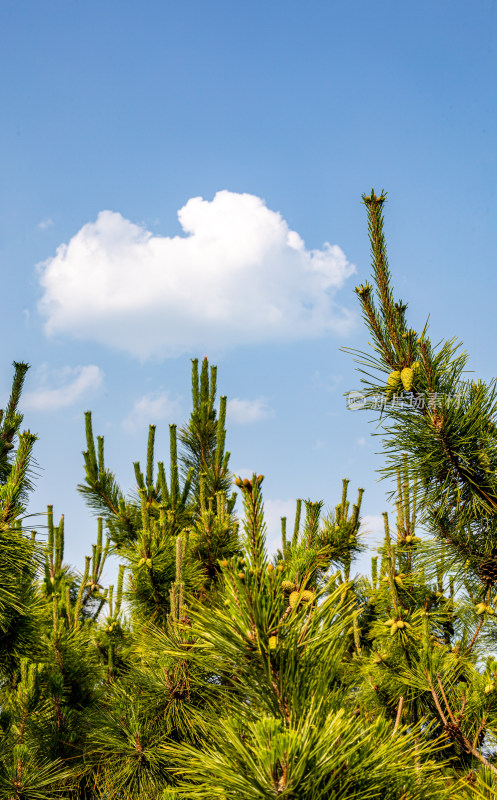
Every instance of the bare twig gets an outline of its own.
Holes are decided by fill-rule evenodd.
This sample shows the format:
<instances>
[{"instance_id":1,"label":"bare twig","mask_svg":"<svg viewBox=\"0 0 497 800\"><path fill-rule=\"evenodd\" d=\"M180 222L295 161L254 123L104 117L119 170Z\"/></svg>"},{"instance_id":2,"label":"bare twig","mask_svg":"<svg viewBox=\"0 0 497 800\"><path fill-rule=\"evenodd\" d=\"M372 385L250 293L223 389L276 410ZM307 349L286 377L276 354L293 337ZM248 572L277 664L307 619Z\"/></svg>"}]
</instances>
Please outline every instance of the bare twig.
<instances>
[{"instance_id":1,"label":"bare twig","mask_svg":"<svg viewBox=\"0 0 497 800\"><path fill-rule=\"evenodd\" d=\"M478 624L474 634L470 643L464 654L466 656L470 653L475 643L483 624L483 616L482 616Z\"/></svg>"},{"instance_id":2,"label":"bare twig","mask_svg":"<svg viewBox=\"0 0 497 800\"><path fill-rule=\"evenodd\" d=\"M397 712L396 719L394 727L392 734L392 738L394 736L400 724L401 715L402 715L404 701L404 697L402 695L399 699L398 707Z\"/></svg>"}]
</instances>

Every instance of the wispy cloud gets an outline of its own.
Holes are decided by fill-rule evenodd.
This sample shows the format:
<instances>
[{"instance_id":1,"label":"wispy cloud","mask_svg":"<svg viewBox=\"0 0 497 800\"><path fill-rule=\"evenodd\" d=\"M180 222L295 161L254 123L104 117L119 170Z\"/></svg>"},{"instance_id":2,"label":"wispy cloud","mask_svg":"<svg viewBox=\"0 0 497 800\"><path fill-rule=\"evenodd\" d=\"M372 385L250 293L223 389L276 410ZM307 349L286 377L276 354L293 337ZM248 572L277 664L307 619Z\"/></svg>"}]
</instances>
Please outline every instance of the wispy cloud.
<instances>
[{"instance_id":1,"label":"wispy cloud","mask_svg":"<svg viewBox=\"0 0 497 800\"><path fill-rule=\"evenodd\" d=\"M229 422L240 424L249 424L267 418L274 416L274 410L269 407L266 401L262 396L254 400L235 398L229 399L227 403L227 418Z\"/></svg>"},{"instance_id":2,"label":"wispy cloud","mask_svg":"<svg viewBox=\"0 0 497 800\"><path fill-rule=\"evenodd\" d=\"M170 392L166 390L153 392L142 396L136 401L130 414L124 419L122 424L125 430L129 433L133 433L161 420L167 419L170 424L177 422L177 419L181 412L181 403L180 398L171 396Z\"/></svg>"},{"instance_id":3,"label":"wispy cloud","mask_svg":"<svg viewBox=\"0 0 497 800\"><path fill-rule=\"evenodd\" d=\"M49 217L47 217L40 221L37 226L38 229L43 230L53 226L54 225L54 221Z\"/></svg>"},{"instance_id":4,"label":"wispy cloud","mask_svg":"<svg viewBox=\"0 0 497 800\"><path fill-rule=\"evenodd\" d=\"M320 370L316 370L313 375L313 382L316 388L323 389L328 392L333 393L338 389L343 380L343 375L328 373L323 374Z\"/></svg>"},{"instance_id":5,"label":"wispy cloud","mask_svg":"<svg viewBox=\"0 0 497 800\"><path fill-rule=\"evenodd\" d=\"M61 369L49 369L47 365L42 365L35 374L36 388L23 393L22 402L23 409L38 411L54 411L74 405L75 403L96 391L102 384L104 375L103 371L96 365L70 367L68 366Z\"/></svg>"},{"instance_id":6,"label":"wispy cloud","mask_svg":"<svg viewBox=\"0 0 497 800\"><path fill-rule=\"evenodd\" d=\"M159 236L111 211L101 211L96 220L83 226L67 244L61 244L55 256L38 266L43 294L38 308L45 317L45 333L68 335L84 340L93 340L128 352L142 360L151 357L169 357L202 349L221 350L243 344L274 341L292 341L348 331L353 323L352 313L336 303L335 295L355 269L338 246L325 243L321 249L308 250L299 234L291 229L279 213L269 209L260 197L220 190L211 202L195 196L177 213L185 235L172 237Z\"/></svg>"},{"instance_id":7,"label":"wispy cloud","mask_svg":"<svg viewBox=\"0 0 497 800\"><path fill-rule=\"evenodd\" d=\"M289 499L285 500L279 499L268 499L264 501L264 511L267 528L267 540L268 550L272 553L276 551L281 545L281 517L287 517L287 530L293 531L294 522L296 510L296 503L295 499Z\"/></svg>"},{"instance_id":8,"label":"wispy cloud","mask_svg":"<svg viewBox=\"0 0 497 800\"><path fill-rule=\"evenodd\" d=\"M360 532L369 538L380 541L383 537L384 533L384 519L382 515L366 515L361 518L361 525Z\"/></svg>"}]
</instances>

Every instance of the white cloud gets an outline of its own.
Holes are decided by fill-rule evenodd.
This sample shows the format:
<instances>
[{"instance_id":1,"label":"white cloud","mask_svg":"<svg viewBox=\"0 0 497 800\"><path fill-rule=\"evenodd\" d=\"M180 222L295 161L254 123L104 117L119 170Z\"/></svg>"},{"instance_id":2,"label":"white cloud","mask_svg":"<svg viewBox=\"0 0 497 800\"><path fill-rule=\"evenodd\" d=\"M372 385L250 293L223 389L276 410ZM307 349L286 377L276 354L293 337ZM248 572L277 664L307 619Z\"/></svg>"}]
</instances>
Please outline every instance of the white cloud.
<instances>
[{"instance_id":1,"label":"white cloud","mask_svg":"<svg viewBox=\"0 0 497 800\"><path fill-rule=\"evenodd\" d=\"M50 370L46 365L42 365L37 371L37 387L33 390L23 393L22 404L25 409L37 411L54 411L73 405L87 395L92 393L102 385L104 373L98 366L92 365L72 367L65 367L59 370Z\"/></svg>"},{"instance_id":2,"label":"white cloud","mask_svg":"<svg viewBox=\"0 0 497 800\"><path fill-rule=\"evenodd\" d=\"M268 405L264 398L260 397L254 400L240 399L238 398L228 399L227 406L227 420L232 423L244 424L248 424L270 417L274 416L274 411Z\"/></svg>"},{"instance_id":3,"label":"white cloud","mask_svg":"<svg viewBox=\"0 0 497 800\"><path fill-rule=\"evenodd\" d=\"M290 229L280 214L268 209L263 200L253 195L219 191L211 202L195 196L177 213L185 235L171 237L155 235L112 211L101 211L96 220L83 226L67 244L60 245L55 256L38 266L43 293L38 309L46 317L45 331L48 335L65 334L121 349L141 358L169 357L192 351L221 350L241 344L271 341L292 341L348 331L354 321L352 313L336 304L333 296L355 270L338 246L325 243L321 249L308 250L300 236Z\"/></svg>"},{"instance_id":4,"label":"white cloud","mask_svg":"<svg viewBox=\"0 0 497 800\"><path fill-rule=\"evenodd\" d=\"M54 224L53 220L51 218L47 217L39 222L37 226L39 229L43 230L53 226Z\"/></svg>"},{"instance_id":5,"label":"white cloud","mask_svg":"<svg viewBox=\"0 0 497 800\"><path fill-rule=\"evenodd\" d=\"M174 423L181 410L181 404L179 398L173 398L168 391L157 391L144 395L136 401L129 416L123 420L123 427L129 433L133 433L137 430L152 424L156 424L160 420L168 419L169 423Z\"/></svg>"},{"instance_id":6,"label":"white cloud","mask_svg":"<svg viewBox=\"0 0 497 800\"><path fill-rule=\"evenodd\" d=\"M362 447L366 446L366 438L364 437L359 437L357 440L357 444Z\"/></svg>"}]
</instances>

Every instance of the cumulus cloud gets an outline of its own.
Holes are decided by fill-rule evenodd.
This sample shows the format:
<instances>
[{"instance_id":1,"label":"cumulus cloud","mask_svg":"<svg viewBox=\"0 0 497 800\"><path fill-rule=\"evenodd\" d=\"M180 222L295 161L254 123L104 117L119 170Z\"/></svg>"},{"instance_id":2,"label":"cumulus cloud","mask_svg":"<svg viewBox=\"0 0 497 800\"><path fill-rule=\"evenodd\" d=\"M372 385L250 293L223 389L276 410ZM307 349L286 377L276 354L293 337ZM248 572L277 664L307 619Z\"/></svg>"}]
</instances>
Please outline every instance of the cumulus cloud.
<instances>
[{"instance_id":1,"label":"cumulus cloud","mask_svg":"<svg viewBox=\"0 0 497 800\"><path fill-rule=\"evenodd\" d=\"M173 398L168 391L157 391L142 396L136 401L131 412L128 417L123 420L123 427L129 433L133 433L137 430L165 419L167 419L172 424L181 411L181 404L179 398Z\"/></svg>"},{"instance_id":2,"label":"cumulus cloud","mask_svg":"<svg viewBox=\"0 0 497 800\"><path fill-rule=\"evenodd\" d=\"M37 387L33 390L23 393L22 404L24 409L38 411L53 411L68 407L92 393L102 385L104 373L98 366L94 365L67 367L57 370L50 370L47 365L42 365L36 373Z\"/></svg>"},{"instance_id":3,"label":"cumulus cloud","mask_svg":"<svg viewBox=\"0 0 497 800\"><path fill-rule=\"evenodd\" d=\"M268 405L264 398L260 397L254 400L240 399L238 398L228 399L227 406L227 418L229 422L240 424L248 424L273 416L274 412Z\"/></svg>"},{"instance_id":4,"label":"cumulus cloud","mask_svg":"<svg viewBox=\"0 0 497 800\"><path fill-rule=\"evenodd\" d=\"M43 294L39 303L47 335L61 334L98 342L130 353L142 360L151 357L171 357L193 351L222 350L242 344L312 338L349 329L352 323L352 313L336 304L335 295L355 269L338 246L325 243L321 249L308 250L298 232L292 231L280 213L270 210L262 199L253 195L219 191L211 202L195 196L177 213L184 235L171 237L155 235L113 211L101 211L95 222L86 223L67 244L60 245L54 256L38 266Z\"/></svg>"}]
</instances>

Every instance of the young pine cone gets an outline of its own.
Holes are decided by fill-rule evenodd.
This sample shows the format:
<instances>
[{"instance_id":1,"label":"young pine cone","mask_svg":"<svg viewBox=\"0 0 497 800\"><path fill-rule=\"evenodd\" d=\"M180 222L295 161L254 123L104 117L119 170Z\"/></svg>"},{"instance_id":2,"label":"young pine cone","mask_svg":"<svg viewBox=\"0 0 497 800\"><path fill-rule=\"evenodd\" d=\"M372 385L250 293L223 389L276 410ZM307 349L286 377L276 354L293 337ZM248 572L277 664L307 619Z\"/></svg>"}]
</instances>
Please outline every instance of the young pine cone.
<instances>
[{"instance_id":1,"label":"young pine cone","mask_svg":"<svg viewBox=\"0 0 497 800\"><path fill-rule=\"evenodd\" d=\"M386 392L385 392L387 401L391 400L393 396L399 392L402 387L401 373L399 370L395 370L391 372L388 378L386 386Z\"/></svg>"}]
</instances>

